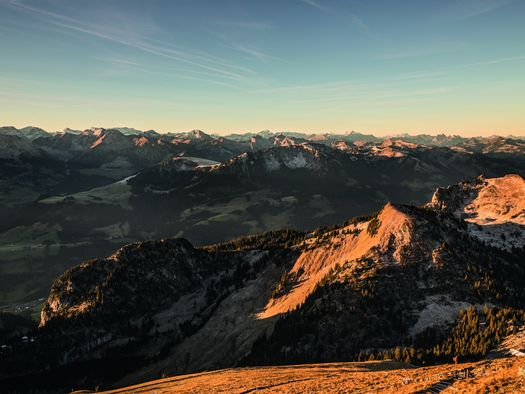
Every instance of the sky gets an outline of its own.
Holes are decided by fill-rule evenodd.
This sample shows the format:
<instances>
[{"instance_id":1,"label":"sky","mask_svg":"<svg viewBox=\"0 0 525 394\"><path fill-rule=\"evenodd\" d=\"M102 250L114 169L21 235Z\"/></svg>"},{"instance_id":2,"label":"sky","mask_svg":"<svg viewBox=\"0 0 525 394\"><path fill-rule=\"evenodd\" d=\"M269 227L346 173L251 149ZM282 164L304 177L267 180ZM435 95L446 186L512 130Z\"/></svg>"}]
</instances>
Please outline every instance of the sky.
<instances>
[{"instance_id":1,"label":"sky","mask_svg":"<svg viewBox=\"0 0 525 394\"><path fill-rule=\"evenodd\" d=\"M0 0L0 124L21 127L31 125L54 131L66 128L111 127L125 126L162 132L199 129L218 134L268 130L277 131L331 132L359 131L381 135L397 133L440 133L468 135L525 135L525 0L224 0L33 0Z\"/></svg>"}]
</instances>

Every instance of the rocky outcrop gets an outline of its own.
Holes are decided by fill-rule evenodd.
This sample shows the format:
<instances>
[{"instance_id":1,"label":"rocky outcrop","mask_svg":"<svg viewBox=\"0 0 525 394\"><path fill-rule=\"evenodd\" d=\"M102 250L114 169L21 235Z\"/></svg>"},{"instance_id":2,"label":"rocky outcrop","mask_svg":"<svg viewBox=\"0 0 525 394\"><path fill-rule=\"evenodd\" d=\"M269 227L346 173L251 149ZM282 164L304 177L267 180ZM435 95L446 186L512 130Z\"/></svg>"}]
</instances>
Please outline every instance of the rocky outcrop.
<instances>
[{"instance_id":1,"label":"rocky outcrop","mask_svg":"<svg viewBox=\"0 0 525 394\"><path fill-rule=\"evenodd\" d=\"M114 319L143 315L161 308L174 302L182 295L198 286L211 269L211 258L207 254L195 249L185 240L168 240L134 244L124 247L108 258L101 260L93 260L79 265L67 271L56 280L52 287L50 295L43 307L40 325L44 326L54 319L72 319L92 316L97 319L107 318Z\"/></svg>"},{"instance_id":2,"label":"rocky outcrop","mask_svg":"<svg viewBox=\"0 0 525 394\"><path fill-rule=\"evenodd\" d=\"M469 225L469 229L472 234L481 240L497 247L509 249L515 247L522 248L525 244L525 180L520 175L510 174L502 177L485 179L481 176L474 182L463 182L459 184L437 189L428 206L442 211L451 213L457 217L465 220Z\"/></svg>"}]
</instances>

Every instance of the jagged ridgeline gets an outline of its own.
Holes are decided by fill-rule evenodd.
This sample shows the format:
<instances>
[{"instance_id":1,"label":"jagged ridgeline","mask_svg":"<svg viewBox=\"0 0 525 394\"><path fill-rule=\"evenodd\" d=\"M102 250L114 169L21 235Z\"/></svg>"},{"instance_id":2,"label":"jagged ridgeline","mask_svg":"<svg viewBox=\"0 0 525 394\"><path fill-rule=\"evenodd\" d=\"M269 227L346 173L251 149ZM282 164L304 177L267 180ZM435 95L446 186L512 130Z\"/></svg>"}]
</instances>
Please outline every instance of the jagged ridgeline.
<instances>
[{"instance_id":1,"label":"jagged ridgeline","mask_svg":"<svg viewBox=\"0 0 525 394\"><path fill-rule=\"evenodd\" d=\"M199 131L163 134L126 128L96 128L49 133L37 128L0 127L0 263L4 271L0 278L0 308L15 309L30 303L34 317L57 275L81 261L107 256L119 248L133 242L182 236L196 246L208 245L247 235L285 228L304 230L340 223L350 218L379 210L388 201L417 205L427 202L437 187L484 174L489 177L499 177L508 173L525 174L525 141L509 137L465 138L457 136L400 136L384 139L356 133L312 135L300 133L261 133L218 137Z\"/></svg>"},{"instance_id":2,"label":"jagged ridgeline","mask_svg":"<svg viewBox=\"0 0 525 394\"><path fill-rule=\"evenodd\" d=\"M130 244L108 258L89 261L67 271L55 281L44 307L35 345L12 352L8 363L2 363L4 376L67 370L70 381L82 381L85 387L123 385L174 374L234 366L367 359L391 357L420 364L481 357L525 318L525 253L523 248L525 181L517 174L499 178L478 180L438 190L429 204L421 207L387 204L378 213L308 232L285 230L265 233L211 246L196 248L181 238Z\"/></svg>"}]
</instances>

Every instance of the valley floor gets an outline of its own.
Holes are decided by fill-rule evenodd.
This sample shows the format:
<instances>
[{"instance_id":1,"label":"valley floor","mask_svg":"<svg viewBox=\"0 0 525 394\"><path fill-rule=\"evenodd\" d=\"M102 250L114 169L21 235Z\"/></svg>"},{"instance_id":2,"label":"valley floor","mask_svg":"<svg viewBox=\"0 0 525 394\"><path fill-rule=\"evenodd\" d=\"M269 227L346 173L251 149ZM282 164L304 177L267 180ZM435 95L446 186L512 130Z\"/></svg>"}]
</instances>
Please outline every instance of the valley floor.
<instances>
[{"instance_id":1,"label":"valley floor","mask_svg":"<svg viewBox=\"0 0 525 394\"><path fill-rule=\"evenodd\" d=\"M105 393L266 393L291 393L382 393L386 392L407 393L491 393L495 392L512 393L523 393L525 389L525 357L485 360L477 363L451 364L418 368L394 361L387 361L348 363L334 363L303 365L228 369L166 378L120 389L106 391ZM78 390L77 394L91 392Z\"/></svg>"}]
</instances>

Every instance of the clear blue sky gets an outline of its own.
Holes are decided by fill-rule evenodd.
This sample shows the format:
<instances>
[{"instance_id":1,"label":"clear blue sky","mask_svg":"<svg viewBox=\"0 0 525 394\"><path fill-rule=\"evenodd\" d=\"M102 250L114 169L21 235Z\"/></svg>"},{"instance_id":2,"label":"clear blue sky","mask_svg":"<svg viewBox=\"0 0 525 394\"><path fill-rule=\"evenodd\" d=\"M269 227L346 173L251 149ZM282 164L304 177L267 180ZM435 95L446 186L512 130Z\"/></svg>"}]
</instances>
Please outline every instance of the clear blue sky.
<instances>
[{"instance_id":1,"label":"clear blue sky","mask_svg":"<svg viewBox=\"0 0 525 394\"><path fill-rule=\"evenodd\" d=\"M168 1L0 0L0 124L21 127L31 124L48 129L127 126L164 132L197 128L216 133L270 130L299 130L311 132L340 132L351 130L381 134L404 132L457 133L468 135L525 133L525 0L405 0L401 1L303 0L178 0Z\"/></svg>"}]
</instances>

